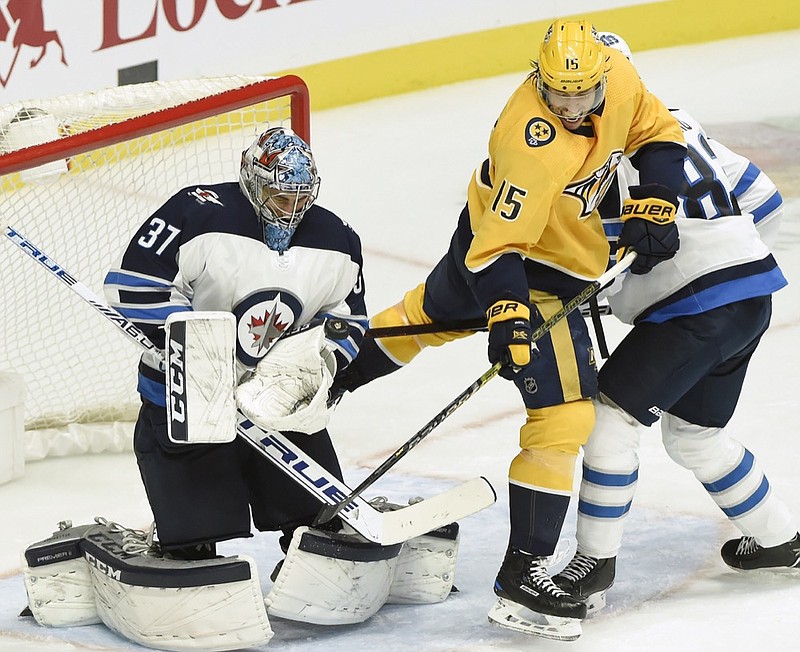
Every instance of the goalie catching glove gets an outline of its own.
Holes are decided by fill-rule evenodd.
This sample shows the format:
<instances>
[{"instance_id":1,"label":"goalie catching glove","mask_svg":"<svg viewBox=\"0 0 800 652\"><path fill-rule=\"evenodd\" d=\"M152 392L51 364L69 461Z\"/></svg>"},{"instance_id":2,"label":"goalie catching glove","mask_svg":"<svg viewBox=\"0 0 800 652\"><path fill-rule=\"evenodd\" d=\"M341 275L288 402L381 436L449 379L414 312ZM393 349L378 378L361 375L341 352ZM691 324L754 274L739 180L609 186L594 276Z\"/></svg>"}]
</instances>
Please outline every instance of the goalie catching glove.
<instances>
[{"instance_id":1,"label":"goalie catching glove","mask_svg":"<svg viewBox=\"0 0 800 652\"><path fill-rule=\"evenodd\" d=\"M627 251L632 250L639 254L629 269L634 274L645 274L652 270L658 263L672 258L678 251L680 242L675 216L678 205L675 193L665 186L658 184L649 184L629 187L630 199L624 200L621 218L623 226L618 242L617 260L621 260Z\"/></svg>"},{"instance_id":2,"label":"goalie catching glove","mask_svg":"<svg viewBox=\"0 0 800 652\"><path fill-rule=\"evenodd\" d=\"M293 431L311 434L318 432L327 426L329 417L326 403L329 389L336 371L336 362L334 352L326 343L323 326L319 326L286 338L276 343L258 364L253 374L236 388L236 403L241 412L260 428L281 431Z\"/></svg>"}]
</instances>

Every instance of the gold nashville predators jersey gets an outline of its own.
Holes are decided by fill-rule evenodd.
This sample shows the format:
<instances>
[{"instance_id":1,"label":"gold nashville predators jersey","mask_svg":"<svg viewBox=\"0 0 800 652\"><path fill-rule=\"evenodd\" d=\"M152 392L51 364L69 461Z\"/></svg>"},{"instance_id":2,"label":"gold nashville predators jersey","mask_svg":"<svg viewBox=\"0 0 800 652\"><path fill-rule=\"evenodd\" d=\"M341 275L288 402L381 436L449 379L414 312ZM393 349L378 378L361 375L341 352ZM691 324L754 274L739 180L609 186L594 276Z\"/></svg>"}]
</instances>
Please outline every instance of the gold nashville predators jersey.
<instances>
[{"instance_id":1,"label":"gold nashville predators jersey","mask_svg":"<svg viewBox=\"0 0 800 652\"><path fill-rule=\"evenodd\" d=\"M620 160L648 143L661 142L684 143L679 123L658 99L648 92L635 69L622 54L604 46L607 58L607 84L605 102L574 132L568 131L540 100L533 78L529 77L511 96L492 130L489 141L489 159L473 174L468 191L468 209L473 238L465 258L466 267L474 273L484 270L502 255L511 252L576 278L590 280L602 274L608 262L608 246L597 207L610 184Z\"/></svg>"}]
</instances>

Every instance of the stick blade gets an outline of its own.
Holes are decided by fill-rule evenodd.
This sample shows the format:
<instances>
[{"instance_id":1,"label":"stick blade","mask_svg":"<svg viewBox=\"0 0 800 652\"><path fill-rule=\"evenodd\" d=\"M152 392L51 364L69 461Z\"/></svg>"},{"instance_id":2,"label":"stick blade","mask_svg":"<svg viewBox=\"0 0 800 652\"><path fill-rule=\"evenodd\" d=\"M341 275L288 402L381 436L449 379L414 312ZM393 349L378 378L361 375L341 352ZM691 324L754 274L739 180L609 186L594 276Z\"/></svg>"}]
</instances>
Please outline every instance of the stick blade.
<instances>
[{"instance_id":1,"label":"stick blade","mask_svg":"<svg viewBox=\"0 0 800 652\"><path fill-rule=\"evenodd\" d=\"M405 541L462 519L490 506L496 502L497 495L491 484L485 477L481 476L462 483L446 491L401 509L384 513L384 524L381 545L391 545Z\"/></svg>"}]
</instances>

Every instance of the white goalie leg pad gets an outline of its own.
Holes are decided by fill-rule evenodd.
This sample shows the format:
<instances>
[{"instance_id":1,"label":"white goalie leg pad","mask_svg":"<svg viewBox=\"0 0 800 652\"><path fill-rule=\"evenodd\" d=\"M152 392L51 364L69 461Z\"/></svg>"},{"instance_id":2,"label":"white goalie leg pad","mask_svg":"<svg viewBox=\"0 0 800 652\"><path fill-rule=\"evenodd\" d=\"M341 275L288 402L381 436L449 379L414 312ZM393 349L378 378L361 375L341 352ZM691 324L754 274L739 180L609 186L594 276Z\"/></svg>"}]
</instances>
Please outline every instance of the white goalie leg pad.
<instances>
[{"instance_id":1,"label":"white goalie leg pad","mask_svg":"<svg viewBox=\"0 0 800 652\"><path fill-rule=\"evenodd\" d=\"M394 604L430 604L442 602L451 594L455 579L455 571L460 535L458 523L453 523L406 541L397 560L387 603Z\"/></svg>"},{"instance_id":2,"label":"white goalie leg pad","mask_svg":"<svg viewBox=\"0 0 800 652\"><path fill-rule=\"evenodd\" d=\"M169 315L166 321L166 338L165 342L168 430L170 440L177 443L223 443L232 441L236 435L236 405L234 395L236 380L235 347L235 317L229 312L180 312Z\"/></svg>"},{"instance_id":3,"label":"white goalie leg pad","mask_svg":"<svg viewBox=\"0 0 800 652\"><path fill-rule=\"evenodd\" d=\"M358 535L325 532L300 526L294 533L293 538L274 584L265 601L269 615L297 621L326 625L352 624L362 622L375 614L386 601L390 591L396 560L402 545L382 546L367 542Z\"/></svg>"},{"instance_id":4,"label":"white goalie leg pad","mask_svg":"<svg viewBox=\"0 0 800 652\"><path fill-rule=\"evenodd\" d=\"M31 614L39 625L50 627L70 627L100 623L95 604L95 595L92 583L90 567L83 557L80 542L87 529L93 526L83 526L72 528L70 522L62 522L56 532L49 538L28 546L22 556L23 579Z\"/></svg>"},{"instance_id":5,"label":"white goalie leg pad","mask_svg":"<svg viewBox=\"0 0 800 652\"><path fill-rule=\"evenodd\" d=\"M265 645L273 635L265 609L255 562L247 556L239 556L193 561L172 560L147 552L136 552L118 529L99 524L87 532L82 543L85 558L90 565L98 615L106 626L137 644L158 649L179 651L188 650L221 651Z\"/></svg>"},{"instance_id":6,"label":"white goalie leg pad","mask_svg":"<svg viewBox=\"0 0 800 652\"><path fill-rule=\"evenodd\" d=\"M326 348L323 327L319 326L278 341L258 364L253 375L241 383L236 390L236 399L239 409L254 423L262 428L280 431L293 431L312 434L324 429L328 423L327 397L336 369L335 356Z\"/></svg>"}]
</instances>

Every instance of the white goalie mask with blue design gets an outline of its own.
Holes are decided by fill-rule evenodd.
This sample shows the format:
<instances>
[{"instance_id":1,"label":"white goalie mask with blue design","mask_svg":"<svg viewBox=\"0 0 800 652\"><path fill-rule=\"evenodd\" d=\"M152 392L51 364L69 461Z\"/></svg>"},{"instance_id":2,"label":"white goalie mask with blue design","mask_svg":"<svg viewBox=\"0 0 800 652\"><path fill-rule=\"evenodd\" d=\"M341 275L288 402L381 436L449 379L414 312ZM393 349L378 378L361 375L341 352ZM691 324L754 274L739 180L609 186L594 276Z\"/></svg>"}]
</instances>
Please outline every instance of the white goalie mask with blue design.
<instances>
[{"instance_id":1,"label":"white goalie mask with blue design","mask_svg":"<svg viewBox=\"0 0 800 652\"><path fill-rule=\"evenodd\" d=\"M308 144L287 127L274 127L262 133L242 154L239 183L242 191L252 204L262 224L264 241L269 248L282 253L289 247L290 241L304 214L316 201L320 182L312 153Z\"/></svg>"}]
</instances>

